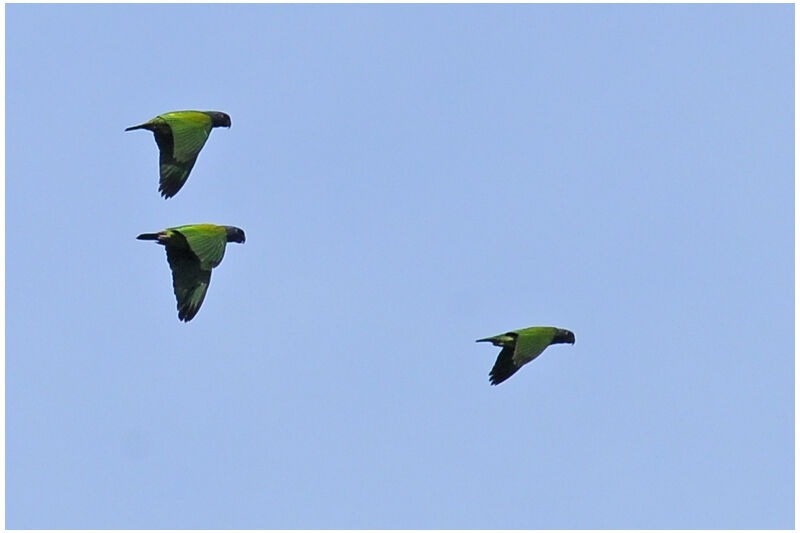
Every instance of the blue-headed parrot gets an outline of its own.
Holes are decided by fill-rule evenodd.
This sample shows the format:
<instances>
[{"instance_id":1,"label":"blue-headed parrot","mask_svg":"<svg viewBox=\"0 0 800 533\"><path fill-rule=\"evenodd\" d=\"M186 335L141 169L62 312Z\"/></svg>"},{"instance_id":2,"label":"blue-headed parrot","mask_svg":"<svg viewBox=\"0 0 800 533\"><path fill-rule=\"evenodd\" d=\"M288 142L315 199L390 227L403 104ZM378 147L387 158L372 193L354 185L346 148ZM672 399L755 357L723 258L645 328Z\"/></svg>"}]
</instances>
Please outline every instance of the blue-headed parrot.
<instances>
[{"instance_id":1,"label":"blue-headed parrot","mask_svg":"<svg viewBox=\"0 0 800 533\"><path fill-rule=\"evenodd\" d=\"M511 331L491 337L480 339L475 342L490 342L496 346L501 346L502 349L489 375L491 384L496 385L506 380L526 364L533 360L552 344L566 343L575 344L575 338L574 333L568 330L554 327L530 327Z\"/></svg>"},{"instance_id":2,"label":"blue-headed parrot","mask_svg":"<svg viewBox=\"0 0 800 533\"><path fill-rule=\"evenodd\" d=\"M211 270L222 262L227 242L245 243L245 232L238 227L207 224L197 224L169 228L156 233L140 234L136 239L145 240L154 240L166 248L168 262L172 271L174 293L177 299L178 319L188 322L195 316L204 300L210 282Z\"/></svg>"},{"instance_id":3,"label":"blue-headed parrot","mask_svg":"<svg viewBox=\"0 0 800 533\"><path fill-rule=\"evenodd\" d=\"M175 195L185 183L212 129L216 127L231 127L230 117L226 113L215 111L176 111L162 114L142 124L126 128L126 131L145 129L153 132L160 152L160 176L159 191L163 197L169 198Z\"/></svg>"}]
</instances>

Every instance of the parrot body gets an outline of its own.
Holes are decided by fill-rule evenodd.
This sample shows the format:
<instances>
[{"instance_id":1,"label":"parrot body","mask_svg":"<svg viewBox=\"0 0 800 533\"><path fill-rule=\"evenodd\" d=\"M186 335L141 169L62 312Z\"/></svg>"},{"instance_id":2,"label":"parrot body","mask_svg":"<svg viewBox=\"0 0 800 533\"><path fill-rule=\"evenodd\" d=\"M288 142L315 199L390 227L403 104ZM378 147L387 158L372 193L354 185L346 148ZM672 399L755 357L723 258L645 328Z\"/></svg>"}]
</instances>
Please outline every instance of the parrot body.
<instances>
[{"instance_id":1,"label":"parrot body","mask_svg":"<svg viewBox=\"0 0 800 533\"><path fill-rule=\"evenodd\" d=\"M517 371L520 367L536 358L551 344L566 343L574 344L575 336L571 331L553 327L530 327L511 331L491 337L477 340L476 342L490 342L496 346L501 346L502 349L490 374L490 381L492 385L496 385L506 380Z\"/></svg>"},{"instance_id":2,"label":"parrot body","mask_svg":"<svg viewBox=\"0 0 800 533\"><path fill-rule=\"evenodd\" d=\"M141 234L136 239L145 240L154 240L166 248L168 262L172 271L174 292L177 300L178 318L187 322L195 316L204 300L210 282L211 270L222 262L227 242L244 243L245 239L244 231L237 227L208 224L197 224L169 228L157 233Z\"/></svg>"},{"instance_id":3,"label":"parrot body","mask_svg":"<svg viewBox=\"0 0 800 533\"><path fill-rule=\"evenodd\" d=\"M162 114L142 124L129 127L125 131L144 129L153 132L160 152L160 174L159 191L163 197L169 198L175 195L185 183L213 127L231 127L230 117L225 113L213 111L177 111Z\"/></svg>"}]
</instances>

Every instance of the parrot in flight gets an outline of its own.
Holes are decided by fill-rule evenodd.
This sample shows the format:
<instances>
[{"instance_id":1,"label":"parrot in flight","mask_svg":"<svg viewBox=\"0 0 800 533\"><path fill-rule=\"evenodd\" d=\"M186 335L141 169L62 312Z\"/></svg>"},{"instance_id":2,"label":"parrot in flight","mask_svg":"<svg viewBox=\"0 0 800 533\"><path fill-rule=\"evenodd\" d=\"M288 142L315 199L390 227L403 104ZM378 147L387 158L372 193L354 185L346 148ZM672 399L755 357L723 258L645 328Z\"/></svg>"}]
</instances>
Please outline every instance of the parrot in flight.
<instances>
[{"instance_id":1,"label":"parrot in flight","mask_svg":"<svg viewBox=\"0 0 800 533\"><path fill-rule=\"evenodd\" d=\"M575 344L575 338L574 333L568 330L554 327L531 327L515 330L494 336L477 340L476 342L490 342L494 345L503 347L489 375L491 384L496 385L506 380L527 363L533 360L552 344L566 343Z\"/></svg>"},{"instance_id":2,"label":"parrot in flight","mask_svg":"<svg viewBox=\"0 0 800 533\"><path fill-rule=\"evenodd\" d=\"M169 198L175 195L185 183L212 129L219 126L231 128L231 121L228 114L216 111L176 111L162 114L142 124L129 127L124 131L143 129L153 132L160 152L160 174L159 191L164 198Z\"/></svg>"},{"instance_id":3,"label":"parrot in flight","mask_svg":"<svg viewBox=\"0 0 800 533\"><path fill-rule=\"evenodd\" d=\"M227 242L245 243L245 232L238 227L207 224L197 224L168 228L156 233L147 233L138 235L138 240L153 240L166 247L168 262L172 272L174 292L177 300L178 319L188 322L195 316L203 302L210 282L211 270L222 262Z\"/></svg>"}]
</instances>

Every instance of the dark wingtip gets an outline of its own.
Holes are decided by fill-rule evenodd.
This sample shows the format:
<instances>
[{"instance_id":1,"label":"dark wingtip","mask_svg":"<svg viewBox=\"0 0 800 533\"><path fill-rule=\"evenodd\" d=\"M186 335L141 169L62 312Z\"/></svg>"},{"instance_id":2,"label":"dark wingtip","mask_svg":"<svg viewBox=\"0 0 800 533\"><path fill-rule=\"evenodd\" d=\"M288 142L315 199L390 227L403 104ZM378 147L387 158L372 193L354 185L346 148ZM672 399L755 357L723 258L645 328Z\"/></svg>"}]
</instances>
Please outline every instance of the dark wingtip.
<instances>
[{"instance_id":1,"label":"dark wingtip","mask_svg":"<svg viewBox=\"0 0 800 533\"><path fill-rule=\"evenodd\" d=\"M514 364L513 357L513 348L507 346L503 348L498 356L496 361L489 374L490 378L490 384L495 385L501 383L509 378L519 370L519 367Z\"/></svg>"},{"instance_id":2,"label":"dark wingtip","mask_svg":"<svg viewBox=\"0 0 800 533\"><path fill-rule=\"evenodd\" d=\"M178 317L181 321L185 322L189 322L194 318L197 313L197 309L192 310L188 309L179 309Z\"/></svg>"},{"instance_id":3,"label":"dark wingtip","mask_svg":"<svg viewBox=\"0 0 800 533\"><path fill-rule=\"evenodd\" d=\"M503 382L509 378L511 374L503 376L497 375L493 373L490 373L489 376L490 385L495 386Z\"/></svg>"},{"instance_id":4,"label":"dark wingtip","mask_svg":"<svg viewBox=\"0 0 800 533\"><path fill-rule=\"evenodd\" d=\"M159 192L160 194L165 200L174 197L180 188L174 190L170 189L169 191L166 187L160 185L159 188Z\"/></svg>"},{"instance_id":5,"label":"dark wingtip","mask_svg":"<svg viewBox=\"0 0 800 533\"><path fill-rule=\"evenodd\" d=\"M188 305L178 306L178 319L184 322L189 322L195 317L199 310L199 306L194 307L187 304Z\"/></svg>"}]
</instances>

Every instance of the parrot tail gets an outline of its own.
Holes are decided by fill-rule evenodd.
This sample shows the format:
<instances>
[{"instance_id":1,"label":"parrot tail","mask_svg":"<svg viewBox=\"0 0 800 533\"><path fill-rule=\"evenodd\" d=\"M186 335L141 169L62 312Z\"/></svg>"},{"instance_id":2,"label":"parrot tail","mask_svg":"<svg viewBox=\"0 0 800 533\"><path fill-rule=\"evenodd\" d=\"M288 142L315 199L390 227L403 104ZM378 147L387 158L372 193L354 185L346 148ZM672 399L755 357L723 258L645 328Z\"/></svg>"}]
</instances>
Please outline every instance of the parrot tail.
<instances>
[{"instance_id":1,"label":"parrot tail","mask_svg":"<svg viewBox=\"0 0 800 533\"><path fill-rule=\"evenodd\" d=\"M158 233L145 233L137 236L137 239L142 240L158 240Z\"/></svg>"}]
</instances>

